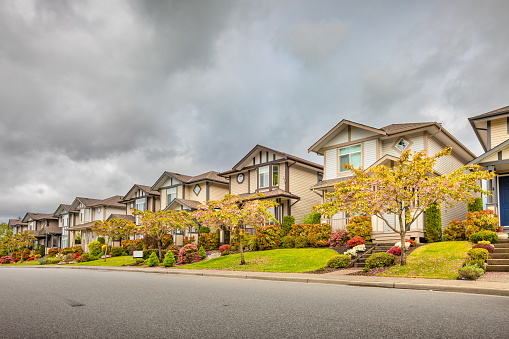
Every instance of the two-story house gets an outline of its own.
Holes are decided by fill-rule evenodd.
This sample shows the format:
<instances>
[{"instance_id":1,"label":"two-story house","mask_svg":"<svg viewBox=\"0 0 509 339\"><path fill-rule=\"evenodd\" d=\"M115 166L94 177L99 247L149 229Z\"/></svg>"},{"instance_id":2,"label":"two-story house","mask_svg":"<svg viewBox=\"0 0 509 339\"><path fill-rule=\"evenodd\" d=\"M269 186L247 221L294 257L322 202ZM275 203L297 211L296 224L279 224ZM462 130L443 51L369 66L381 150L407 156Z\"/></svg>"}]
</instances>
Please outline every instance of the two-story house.
<instances>
[{"instance_id":1,"label":"two-story house","mask_svg":"<svg viewBox=\"0 0 509 339\"><path fill-rule=\"evenodd\" d=\"M71 242L69 228L75 226L76 222L79 212L71 210L71 205L64 204L60 204L56 211L54 213L54 217L58 218L58 226L61 230L62 233L61 240L62 238L61 247L62 248L70 247Z\"/></svg>"},{"instance_id":2,"label":"two-story house","mask_svg":"<svg viewBox=\"0 0 509 339\"><path fill-rule=\"evenodd\" d=\"M67 228L70 233L70 246L74 245L77 234L79 232L81 236L81 247L88 253L88 244L92 241L97 240L97 236L93 231L94 222L99 220L103 221L107 220L110 215L115 214L126 215L126 207L121 202L124 197L116 195L105 199L94 199L77 197L70 206L69 211L76 211L77 214L75 224Z\"/></svg>"},{"instance_id":3,"label":"two-story house","mask_svg":"<svg viewBox=\"0 0 509 339\"><path fill-rule=\"evenodd\" d=\"M486 208L493 210L500 217L500 225L505 227L506 232L509 228L509 106L468 118L475 133L485 152L481 155L470 162L470 164L477 164L488 170L497 174L497 176L487 182L487 190L491 191L492 195L487 197Z\"/></svg>"},{"instance_id":4,"label":"two-story house","mask_svg":"<svg viewBox=\"0 0 509 339\"><path fill-rule=\"evenodd\" d=\"M453 149L451 156L439 158L434 169L437 175L447 174L473 160L476 156L438 123L433 122L394 124L379 128L372 127L346 120L342 120L307 150L313 152L324 157L324 180L314 185L312 189L323 197L326 192L335 191L334 184L352 178L352 173L345 168L345 164L349 163L356 167L367 169L373 166L384 165L388 167L393 167L403 151L410 150L416 152L424 150L429 155L433 155L442 150L449 144ZM398 239L397 235L380 219L374 216L372 220L374 242L392 241ZM442 208L442 227L448 226L449 222L454 219L464 220L467 210L465 203L458 203L452 208ZM409 233L409 237L422 240L425 235L425 215L413 223ZM333 230L344 229L348 223L349 215L340 211L330 220ZM398 221L394 216L390 216L389 221L393 227L399 228Z\"/></svg>"},{"instance_id":5,"label":"two-story house","mask_svg":"<svg viewBox=\"0 0 509 339\"><path fill-rule=\"evenodd\" d=\"M257 144L253 149L244 156L231 170L219 174L229 180L230 194L238 195L242 198L247 198L257 193L265 194L265 199L275 200L279 205L272 212L277 220L281 223L284 216L289 215L295 216L296 222L302 222L303 217L311 212L311 207L321 202L321 198L309 188L322 180L323 172L323 166L301 158L279 151L274 150Z\"/></svg>"},{"instance_id":6,"label":"two-story house","mask_svg":"<svg viewBox=\"0 0 509 339\"><path fill-rule=\"evenodd\" d=\"M135 184L127 193L123 198L121 202L123 204L125 204L125 212L126 216L130 216L135 223L139 226L139 216L132 216L132 210L137 209L143 212L149 210L154 212L160 210L160 194L158 191L152 190L150 186L141 185Z\"/></svg>"},{"instance_id":7,"label":"two-story house","mask_svg":"<svg viewBox=\"0 0 509 339\"><path fill-rule=\"evenodd\" d=\"M166 171L159 178L151 188L152 191L159 192L159 201L156 200L155 206L163 210L184 210L191 211L196 210L199 205L205 203L210 200L221 200L229 191L229 185L228 180L218 175L218 172L210 171L196 176L192 176ZM176 245L182 246L184 236L194 236L197 240L198 230L195 226L185 230L181 230L172 234Z\"/></svg>"},{"instance_id":8,"label":"two-story house","mask_svg":"<svg viewBox=\"0 0 509 339\"><path fill-rule=\"evenodd\" d=\"M53 214L33 213L28 212L21 221L28 224L28 231L37 239L33 244L37 246L44 245L47 253L49 248L56 247L60 248L61 244L61 230L58 226L58 219L53 216Z\"/></svg>"},{"instance_id":9,"label":"two-story house","mask_svg":"<svg viewBox=\"0 0 509 339\"><path fill-rule=\"evenodd\" d=\"M8 227L13 229L13 234L18 234L28 230L28 226L27 223L23 223L21 218L17 218L19 219L9 219L8 222Z\"/></svg>"}]
</instances>

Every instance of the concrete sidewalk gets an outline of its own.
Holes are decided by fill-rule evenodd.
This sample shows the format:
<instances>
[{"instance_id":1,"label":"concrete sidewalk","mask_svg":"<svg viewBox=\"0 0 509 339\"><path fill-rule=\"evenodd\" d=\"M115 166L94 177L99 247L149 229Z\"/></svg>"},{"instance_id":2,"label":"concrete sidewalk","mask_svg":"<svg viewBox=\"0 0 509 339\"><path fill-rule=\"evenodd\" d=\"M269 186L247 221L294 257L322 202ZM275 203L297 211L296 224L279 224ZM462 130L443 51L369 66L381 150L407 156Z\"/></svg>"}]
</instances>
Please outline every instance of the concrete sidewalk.
<instances>
[{"instance_id":1,"label":"concrete sidewalk","mask_svg":"<svg viewBox=\"0 0 509 339\"><path fill-rule=\"evenodd\" d=\"M247 279L252 279L309 283L334 284L339 285L360 286L405 289L438 291L502 296L509 296L509 283L506 277L492 281L488 279L481 279L476 281L406 278L347 275L358 269L341 270L325 274L291 273L250 272L236 271L198 270L167 268L159 267L155 268L143 267L115 267L93 266L66 266L68 265L52 266L24 266L26 267L66 269L81 269L134 272L185 275Z\"/></svg>"}]
</instances>

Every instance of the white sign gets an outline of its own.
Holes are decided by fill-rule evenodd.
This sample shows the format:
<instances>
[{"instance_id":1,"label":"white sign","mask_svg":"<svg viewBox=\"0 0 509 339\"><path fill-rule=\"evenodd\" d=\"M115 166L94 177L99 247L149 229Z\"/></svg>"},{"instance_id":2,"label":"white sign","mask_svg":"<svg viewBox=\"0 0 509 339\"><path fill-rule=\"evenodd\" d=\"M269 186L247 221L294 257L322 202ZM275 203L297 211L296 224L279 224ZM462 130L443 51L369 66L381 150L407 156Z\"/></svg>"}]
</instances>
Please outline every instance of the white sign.
<instances>
[{"instance_id":1,"label":"white sign","mask_svg":"<svg viewBox=\"0 0 509 339\"><path fill-rule=\"evenodd\" d=\"M139 258L143 258L143 251L133 251L133 259Z\"/></svg>"}]
</instances>

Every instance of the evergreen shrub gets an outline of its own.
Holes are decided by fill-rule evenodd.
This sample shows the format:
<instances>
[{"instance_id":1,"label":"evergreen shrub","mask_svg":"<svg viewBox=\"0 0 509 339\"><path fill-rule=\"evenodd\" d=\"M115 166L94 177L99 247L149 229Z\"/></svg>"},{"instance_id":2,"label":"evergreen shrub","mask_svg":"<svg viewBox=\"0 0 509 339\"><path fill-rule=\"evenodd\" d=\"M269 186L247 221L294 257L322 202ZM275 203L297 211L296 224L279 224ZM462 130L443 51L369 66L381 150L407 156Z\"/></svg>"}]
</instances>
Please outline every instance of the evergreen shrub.
<instances>
[{"instance_id":1,"label":"evergreen shrub","mask_svg":"<svg viewBox=\"0 0 509 339\"><path fill-rule=\"evenodd\" d=\"M433 204L426 210L425 219L425 228L426 234L425 236L428 243L439 242L442 240L442 231L441 210L439 204Z\"/></svg>"},{"instance_id":2,"label":"evergreen shrub","mask_svg":"<svg viewBox=\"0 0 509 339\"><path fill-rule=\"evenodd\" d=\"M282 226L283 236L284 236L288 235L289 231L290 231L292 226L295 222L295 217L291 216L292 215L288 215L283 217Z\"/></svg>"}]
</instances>

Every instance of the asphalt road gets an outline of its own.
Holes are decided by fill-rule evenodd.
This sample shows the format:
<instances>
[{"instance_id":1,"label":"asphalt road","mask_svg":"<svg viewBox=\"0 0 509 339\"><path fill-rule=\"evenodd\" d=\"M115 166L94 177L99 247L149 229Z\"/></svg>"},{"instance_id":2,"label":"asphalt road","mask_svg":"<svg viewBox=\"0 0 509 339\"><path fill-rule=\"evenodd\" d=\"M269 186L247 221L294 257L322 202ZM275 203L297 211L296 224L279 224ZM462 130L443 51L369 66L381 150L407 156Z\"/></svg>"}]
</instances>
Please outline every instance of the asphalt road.
<instances>
[{"instance_id":1,"label":"asphalt road","mask_svg":"<svg viewBox=\"0 0 509 339\"><path fill-rule=\"evenodd\" d=\"M86 270L22 268L0 268L0 338L266 338L392 338L396 336L403 338L509 338L509 298L465 294L376 288L208 277Z\"/></svg>"}]
</instances>

